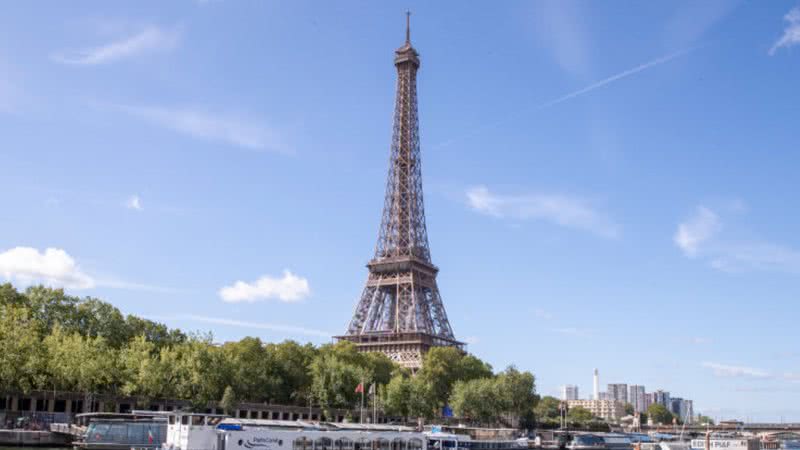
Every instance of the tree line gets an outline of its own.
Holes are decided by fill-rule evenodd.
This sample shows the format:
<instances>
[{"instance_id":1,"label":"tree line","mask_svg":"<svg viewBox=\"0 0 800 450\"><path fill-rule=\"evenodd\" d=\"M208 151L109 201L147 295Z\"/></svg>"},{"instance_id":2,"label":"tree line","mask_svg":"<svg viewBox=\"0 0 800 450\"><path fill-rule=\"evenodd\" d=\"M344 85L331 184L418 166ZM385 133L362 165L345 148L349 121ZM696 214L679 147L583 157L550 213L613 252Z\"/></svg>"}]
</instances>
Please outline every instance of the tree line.
<instances>
[{"instance_id":1,"label":"tree line","mask_svg":"<svg viewBox=\"0 0 800 450\"><path fill-rule=\"evenodd\" d=\"M182 399L201 411L216 401L230 411L240 402L247 402L320 407L328 411L334 408L352 409L358 406L361 396L355 389L359 384L378 386L376 395L370 396L387 415L408 418L439 416L449 407L455 415L486 424L529 424L532 420L537 399L533 374L512 367L495 374L491 366L474 356L449 347L432 348L425 356L423 368L413 375L381 353L360 353L352 343L342 342L317 346L288 340L278 343L262 342L259 338L246 337L238 341L215 345L210 334L184 332L147 319L125 314L111 304L95 298L70 296L60 290L37 285L20 292L10 283L0 286L0 392L27 392L34 390L53 390L133 397L143 406L157 399Z\"/></svg>"}]
</instances>

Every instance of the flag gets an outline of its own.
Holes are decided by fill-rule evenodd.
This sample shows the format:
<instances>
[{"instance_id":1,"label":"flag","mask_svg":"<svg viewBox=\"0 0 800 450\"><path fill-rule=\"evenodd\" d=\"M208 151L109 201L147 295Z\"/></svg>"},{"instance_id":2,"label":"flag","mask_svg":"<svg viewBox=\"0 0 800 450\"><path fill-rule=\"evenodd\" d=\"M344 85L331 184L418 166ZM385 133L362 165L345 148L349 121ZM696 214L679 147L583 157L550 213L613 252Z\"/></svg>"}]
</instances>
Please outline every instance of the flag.
<instances>
[{"instance_id":1,"label":"flag","mask_svg":"<svg viewBox=\"0 0 800 450\"><path fill-rule=\"evenodd\" d=\"M370 387L368 392L370 395L374 395L376 391L376 385L374 382Z\"/></svg>"},{"instance_id":2,"label":"flag","mask_svg":"<svg viewBox=\"0 0 800 450\"><path fill-rule=\"evenodd\" d=\"M355 391L355 393L364 393L364 387L363 383L359 383L356 388Z\"/></svg>"},{"instance_id":3,"label":"flag","mask_svg":"<svg viewBox=\"0 0 800 450\"><path fill-rule=\"evenodd\" d=\"M444 406L442 409L442 416L445 417L453 417L453 413L452 409L448 406Z\"/></svg>"},{"instance_id":4,"label":"flag","mask_svg":"<svg viewBox=\"0 0 800 450\"><path fill-rule=\"evenodd\" d=\"M152 432L152 430L148 429L148 440L149 444L153 444L154 438Z\"/></svg>"}]
</instances>

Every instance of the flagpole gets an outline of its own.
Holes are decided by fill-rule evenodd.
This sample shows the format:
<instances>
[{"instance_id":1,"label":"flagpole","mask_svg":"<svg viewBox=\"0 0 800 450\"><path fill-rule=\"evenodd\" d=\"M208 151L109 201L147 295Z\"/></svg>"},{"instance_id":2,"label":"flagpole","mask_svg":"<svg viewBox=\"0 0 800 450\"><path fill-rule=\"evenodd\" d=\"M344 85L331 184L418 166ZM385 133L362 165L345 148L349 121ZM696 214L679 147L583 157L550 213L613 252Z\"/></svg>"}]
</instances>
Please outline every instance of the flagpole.
<instances>
[{"instance_id":1,"label":"flagpole","mask_svg":"<svg viewBox=\"0 0 800 450\"><path fill-rule=\"evenodd\" d=\"M374 389L375 387L373 394L372 392L373 398L373 418L372 422L374 425L377 421L377 408L378 388L377 384L373 384Z\"/></svg>"},{"instance_id":2,"label":"flagpole","mask_svg":"<svg viewBox=\"0 0 800 450\"><path fill-rule=\"evenodd\" d=\"M364 406L364 383L362 378L361 389L361 399L360 418L360 423L363 424Z\"/></svg>"}]
</instances>

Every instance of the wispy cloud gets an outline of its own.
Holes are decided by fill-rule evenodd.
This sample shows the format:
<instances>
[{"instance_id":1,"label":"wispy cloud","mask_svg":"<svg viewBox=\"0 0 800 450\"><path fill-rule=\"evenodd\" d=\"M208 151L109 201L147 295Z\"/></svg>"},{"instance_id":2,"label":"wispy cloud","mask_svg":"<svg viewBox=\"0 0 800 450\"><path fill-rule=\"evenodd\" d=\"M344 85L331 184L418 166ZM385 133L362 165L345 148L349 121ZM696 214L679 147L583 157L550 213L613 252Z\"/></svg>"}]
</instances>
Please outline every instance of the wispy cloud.
<instances>
[{"instance_id":1,"label":"wispy cloud","mask_svg":"<svg viewBox=\"0 0 800 450\"><path fill-rule=\"evenodd\" d=\"M606 215L598 211L583 199L567 195L553 194L497 195L491 192L484 186L476 186L466 190L467 204L476 212L498 218L507 218L521 220L542 220L566 227L590 232L608 238L615 238L618 234L618 228Z\"/></svg>"},{"instance_id":2,"label":"wispy cloud","mask_svg":"<svg viewBox=\"0 0 800 450\"><path fill-rule=\"evenodd\" d=\"M672 241L683 251L687 257L704 259L712 268L722 271L734 273L749 271L772 271L794 273L800 273L800 252L786 246L764 241L748 241L737 239L725 238L721 233L723 226L719 213L706 206L699 206L692 217L679 224Z\"/></svg>"},{"instance_id":3,"label":"wispy cloud","mask_svg":"<svg viewBox=\"0 0 800 450\"><path fill-rule=\"evenodd\" d=\"M717 214L711 210L703 206L699 206L692 217L686 221L679 224L673 239L676 245L689 257L694 257L697 253L699 246L711 238L720 228L720 223Z\"/></svg>"},{"instance_id":4,"label":"wispy cloud","mask_svg":"<svg viewBox=\"0 0 800 450\"><path fill-rule=\"evenodd\" d=\"M200 108L184 107L178 107L115 105L111 108L147 121L155 125L188 135L194 138L212 141L216 141L252 150L267 150L285 153L291 153L278 134L259 120L239 115L220 113L213 113Z\"/></svg>"},{"instance_id":5,"label":"wispy cloud","mask_svg":"<svg viewBox=\"0 0 800 450\"><path fill-rule=\"evenodd\" d=\"M125 205L126 208L131 209L138 211L142 211L143 210L143 206L142 206L140 197L137 195L132 195L126 200Z\"/></svg>"},{"instance_id":6,"label":"wispy cloud","mask_svg":"<svg viewBox=\"0 0 800 450\"><path fill-rule=\"evenodd\" d=\"M567 0L546 0L533 3L533 16L535 23L533 28L541 42L550 50L559 66L568 73L575 75L582 75L587 71L588 59L586 28L582 21L581 5L577 1Z\"/></svg>"},{"instance_id":7,"label":"wispy cloud","mask_svg":"<svg viewBox=\"0 0 800 450\"><path fill-rule=\"evenodd\" d=\"M274 299L287 303L296 302L307 298L310 294L310 287L307 279L295 275L288 270L285 270L282 277L276 278L266 275L253 282L236 281L233 285L224 287L219 290L219 296L226 302L233 303L246 302L250 303L258 301Z\"/></svg>"},{"instance_id":8,"label":"wispy cloud","mask_svg":"<svg viewBox=\"0 0 800 450\"><path fill-rule=\"evenodd\" d=\"M703 362L702 367L712 370L713 374L718 377L738 377L761 378L769 378L771 375L766 371L761 369L744 366L729 365L713 362Z\"/></svg>"},{"instance_id":9,"label":"wispy cloud","mask_svg":"<svg viewBox=\"0 0 800 450\"><path fill-rule=\"evenodd\" d=\"M554 316L550 313L547 311L540 308L538 308L534 310L534 314L537 318L545 320L552 320Z\"/></svg>"},{"instance_id":10,"label":"wispy cloud","mask_svg":"<svg viewBox=\"0 0 800 450\"><path fill-rule=\"evenodd\" d=\"M589 335L589 330L573 327L560 327L558 328L552 328L551 331L561 334L575 336L579 336L581 337Z\"/></svg>"},{"instance_id":11,"label":"wispy cloud","mask_svg":"<svg viewBox=\"0 0 800 450\"><path fill-rule=\"evenodd\" d=\"M452 138L435 145L433 147L444 147L458 141L475 135L489 129L497 127L524 113L541 111L589 93L621 80L671 61L687 54L697 49L699 47L693 47L671 53L615 74L563 95L547 102L527 107L522 107L518 110L509 114L501 120L482 126L474 127L473 130L458 137Z\"/></svg>"},{"instance_id":12,"label":"wispy cloud","mask_svg":"<svg viewBox=\"0 0 800 450\"><path fill-rule=\"evenodd\" d=\"M326 331L290 325L276 324L228 319L216 317L210 317L195 315L185 315L180 317L187 320L218 325L238 327L240 328L257 329L284 333L314 336L328 338L334 334Z\"/></svg>"},{"instance_id":13,"label":"wispy cloud","mask_svg":"<svg viewBox=\"0 0 800 450\"><path fill-rule=\"evenodd\" d=\"M784 17L784 20L788 23L782 35L772 46L769 51L769 55L774 55L780 48L789 48L800 43L800 7L795 7L788 12Z\"/></svg>"},{"instance_id":14,"label":"wispy cloud","mask_svg":"<svg viewBox=\"0 0 800 450\"><path fill-rule=\"evenodd\" d=\"M179 44L182 32L180 28L170 29L164 29L154 25L150 25L136 33L102 45L76 51L61 52L52 56L53 61L65 64L78 65L95 65L111 63L141 54L160 51L168 51L174 49Z\"/></svg>"},{"instance_id":15,"label":"wispy cloud","mask_svg":"<svg viewBox=\"0 0 800 450\"><path fill-rule=\"evenodd\" d=\"M691 343L697 345L705 345L710 344L714 341L712 339L703 337L692 337L690 340Z\"/></svg>"}]
</instances>

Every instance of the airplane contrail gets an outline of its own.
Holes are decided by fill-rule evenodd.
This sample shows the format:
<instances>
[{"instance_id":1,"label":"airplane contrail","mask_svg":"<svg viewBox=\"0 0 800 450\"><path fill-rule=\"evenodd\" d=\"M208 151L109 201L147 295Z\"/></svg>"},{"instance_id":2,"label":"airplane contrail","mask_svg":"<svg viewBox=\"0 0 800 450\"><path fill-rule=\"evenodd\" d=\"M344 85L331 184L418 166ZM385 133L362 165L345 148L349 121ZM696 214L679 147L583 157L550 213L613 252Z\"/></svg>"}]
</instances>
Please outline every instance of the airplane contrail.
<instances>
[{"instance_id":1,"label":"airplane contrail","mask_svg":"<svg viewBox=\"0 0 800 450\"><path fill-rule=\"evenodd\" d=\"M547 102L543 103L532 108L533 111L540 111L603 87L614 82L665 63L677 58L685 55L697 49L699 47L691 47L658 58L626 70L606 78ZM498 126L508 121L512 117L521 113L520 111L509 115L500 121L477 128L472 131L458 138L453 138L432 146L436 148L449 145L456 141L476 134L487 129Z\"/></svg>"}]
</instances>

